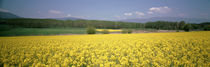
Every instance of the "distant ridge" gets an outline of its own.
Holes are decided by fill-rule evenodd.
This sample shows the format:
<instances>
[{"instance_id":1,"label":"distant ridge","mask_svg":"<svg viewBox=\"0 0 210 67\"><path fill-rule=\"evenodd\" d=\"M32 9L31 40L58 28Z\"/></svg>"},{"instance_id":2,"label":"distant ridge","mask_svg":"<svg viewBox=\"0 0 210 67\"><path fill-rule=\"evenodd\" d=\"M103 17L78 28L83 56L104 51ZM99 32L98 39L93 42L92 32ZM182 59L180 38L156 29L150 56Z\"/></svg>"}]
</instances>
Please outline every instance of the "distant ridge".
<instances>
[{"instance_id":1,"label":"distant ridge","mask_svg":"<svg viewBox=\"0 0 210 67\"><path fill-rule=\"evenodd\" d=\"M65 17L63 18L50 18L50 19L63 20L85 20L85 19L73 17Z\"/></svg>"},{"instance_id":2,"label":"distant ridge","mask_svg":"<svg viewBox=\"0 0 210 67\"><path fill-rule=\"evenodd\" d=\"M126 22L134 22L143 23L148 22L161 21L170 21L175 22L184 21L190 23L199 23L206 22L210 22L210 19L200 18L188 18L174 17L151 17L153 18L141 19L127 19L121 20L119 21Z\"/></svg>"},{"instance_id":3,"label":"distant ridge","mask_svg":"<svg viewBox=\"0 0 210 67\"><path fill-rule=\"evenodd\" d=\"M0 10L0 18L6 18L4 19L13 18L23 18L21 17L9 12L1 12Z\"/></svg>"}]
</instances>

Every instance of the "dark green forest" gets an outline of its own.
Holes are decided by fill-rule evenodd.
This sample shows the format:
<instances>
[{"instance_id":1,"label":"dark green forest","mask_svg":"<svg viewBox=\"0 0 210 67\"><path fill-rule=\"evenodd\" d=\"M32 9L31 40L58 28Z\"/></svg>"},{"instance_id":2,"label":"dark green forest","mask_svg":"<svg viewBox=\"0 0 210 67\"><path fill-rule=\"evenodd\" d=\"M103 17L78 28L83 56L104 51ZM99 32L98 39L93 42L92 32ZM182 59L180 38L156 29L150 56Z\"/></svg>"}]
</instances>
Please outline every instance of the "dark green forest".
<instances>
[{"instance_id":1,"label":"dark green forest","mask_svg":"<svg viewBox=\"0 0 210 67\"><path fill-rule=\"evenodd\" d=\"M85 28L89 26L92 26L98 28L106 28L113 29L128 28L139 28L143 27L143 24L139 23L134 23L130 22L130 23L121 22L107 21L91 20L78 20L72 21L74 20L69 20L63 21L63 20L47 19L29 19L24 18L20 19L2 19L0 23L2 25L8 25L12 27L16 27L29 28L67 28L72 27L81 28Z\"/></svg>"},{"instance_id":2,"label":"dark green forest","mask_svg":"<svg viewBox=\"0 0 210 67\"><path fill-rule=\"evenodd\" d=\"M18 18L16 19L1 19L0 22L1 27L3 30L2 26L4 27L6 26L10 28L85 28L89 26L92 26L98 28L114 29L129 28L135 29L136 28L147 28L161 30L182 30L186 29L193 30L210 30L210 22L205 22L198 24L185 22L185 21L178 22L160 21L152 22L142 23L126 22L110 21L92 20L64 20L46 19L40 19L22 18Z\"/></svg>"}]
</instances>

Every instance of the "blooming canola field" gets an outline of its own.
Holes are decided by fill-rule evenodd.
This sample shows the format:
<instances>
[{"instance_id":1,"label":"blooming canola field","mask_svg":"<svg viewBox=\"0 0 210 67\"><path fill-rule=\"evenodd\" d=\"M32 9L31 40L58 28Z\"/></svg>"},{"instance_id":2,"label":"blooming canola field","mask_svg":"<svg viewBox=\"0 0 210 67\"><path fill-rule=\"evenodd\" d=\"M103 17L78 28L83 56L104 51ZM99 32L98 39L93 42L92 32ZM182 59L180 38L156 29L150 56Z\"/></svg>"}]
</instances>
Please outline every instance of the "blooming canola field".
<instances>
[{"instance_id":1,"label":"blooming canola field","mask_svg":"<svg viewBox=\"0 0 210 67\"><path fill-rule=\"evenodd\" d=\"M210 67L210 31L201 31L199 32L185 32L163 33L150 33L128 34L107 34L85 35L69 35L47 36L27 36L5 37L0 37L0 65L6 67L13 67L17 66L22 67L87 67L144 67L148 67L152 66L161 67L175 67L180 66L197 67L195 66L202 67Z\"/></svg>"},{"instance_id":2,"label":"blooming canola field","mask_svg":"<svg viewBox=\"0 0 210 67\"><path fill-rule=\"evenodd\" d=\"M122 30L118 29L96 29L96 31L101 31L99 32L106 30L108 30L110 32L122 32Z\"/></svg>"}]
</instances>

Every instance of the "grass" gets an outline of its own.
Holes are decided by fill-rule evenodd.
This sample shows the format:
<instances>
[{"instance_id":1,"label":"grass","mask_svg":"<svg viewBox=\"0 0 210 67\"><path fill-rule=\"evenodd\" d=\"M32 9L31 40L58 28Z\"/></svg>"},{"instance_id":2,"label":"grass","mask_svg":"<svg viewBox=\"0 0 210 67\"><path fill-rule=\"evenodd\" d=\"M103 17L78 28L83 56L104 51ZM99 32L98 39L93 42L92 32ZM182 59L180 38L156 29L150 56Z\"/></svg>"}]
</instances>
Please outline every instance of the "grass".
<instances>
[{"instance_id":1,"label":"grass","mask_svg":"<svg viewBox=\"0 0 210 67\"><path fill-rule=\"evenodd\" d=\"M17 36L32 35L51 35L66 34L85 34L86 33L86 29L84 28L16 28L8 30L0 31L0 36Z\"/></svg>"},{"instance_id":2,"label":"grass","mask_svg":"<svg viewBox=\"0 0 210 67\"><path fill-rule=\"evenodd\" d=\"M55 35L70 34L86 34L86 28L13 28L7 27L9 28L5 27L3 27L1 28L0 26L0 36L26 36L41 35ZM149 31L153 32L158 30L155 29L150 29L146 28L146 29L141 28L137 28L132 30L142 30ZM110 29L106 29L109 30L111 32L119 32L119 30L121 31L121 29ZM97 34L102 33L101 31L96 31ZM96 29L99 30L104 30L102 29Z\"/></svg>"}]
</instances>

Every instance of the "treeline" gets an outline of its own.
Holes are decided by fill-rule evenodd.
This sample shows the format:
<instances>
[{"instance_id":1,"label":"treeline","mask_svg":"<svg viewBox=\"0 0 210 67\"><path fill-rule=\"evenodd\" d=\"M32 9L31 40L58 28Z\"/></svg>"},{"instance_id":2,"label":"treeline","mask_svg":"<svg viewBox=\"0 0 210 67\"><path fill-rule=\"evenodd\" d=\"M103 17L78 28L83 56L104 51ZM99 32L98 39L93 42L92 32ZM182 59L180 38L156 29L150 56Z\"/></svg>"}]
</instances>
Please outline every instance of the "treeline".
<instances>
[{"instance_id":1,"label":"treeline","mask_svg":"<svg viewBox=\"0 0 210 67\"><path fill-rule=\"evenodd\" d=\"M204 22L199 24L193 23L187 23L184 21L176 22L162 21L158 21L154 22L149 22L145 23L145 28L151 28L161 30L159 29L166 30L183 30L187 31L192 30L210 30L210 22Z\"/></svg>"},{"instance_id":2,"label":"treeline","mask_svg":"<svg viewBox=\"0 0 210 67\"><path fill-rule=\"evenodd\" d=\"M129 22L131 23L122 22L108 21L92 20L78 20L72 21L74 20L68 20L64 21L62 20L48 19L29 19L23 18L21 19L2 19L0 24L4 24L14 26L12 27L17 27L32 28L55 28L53 27L65 28L74 27L85 28L89 26L92 26L98 28L108 28L112 29L127 28L140 28L144 25L140 23L135 23Z\"/></svg>"},{"instance_id":3,"label":"treeline","mask_svg":"<svg viewBox=\"0 0 210 67\"><path fill-rule=\"evenodd\" d=\"M159 29L166 30L199 30L210 30L210 22L206 22L198 24L188 23L184 21L178 22L160 21L152 22L142 23L124 22L110 21L92 20L78 20L72 21L74 20L69 20L63 21L65 20L46 19L36 19L24 18L20 18L18 19L0 19L0 25L8 25L14 28L18 27L29 28L65 28L74 27L85 28L91 26L98 28L107 28L112 29L129 28L149 28L156 29L161 30Z\"/></svg>"}]
</instances>

